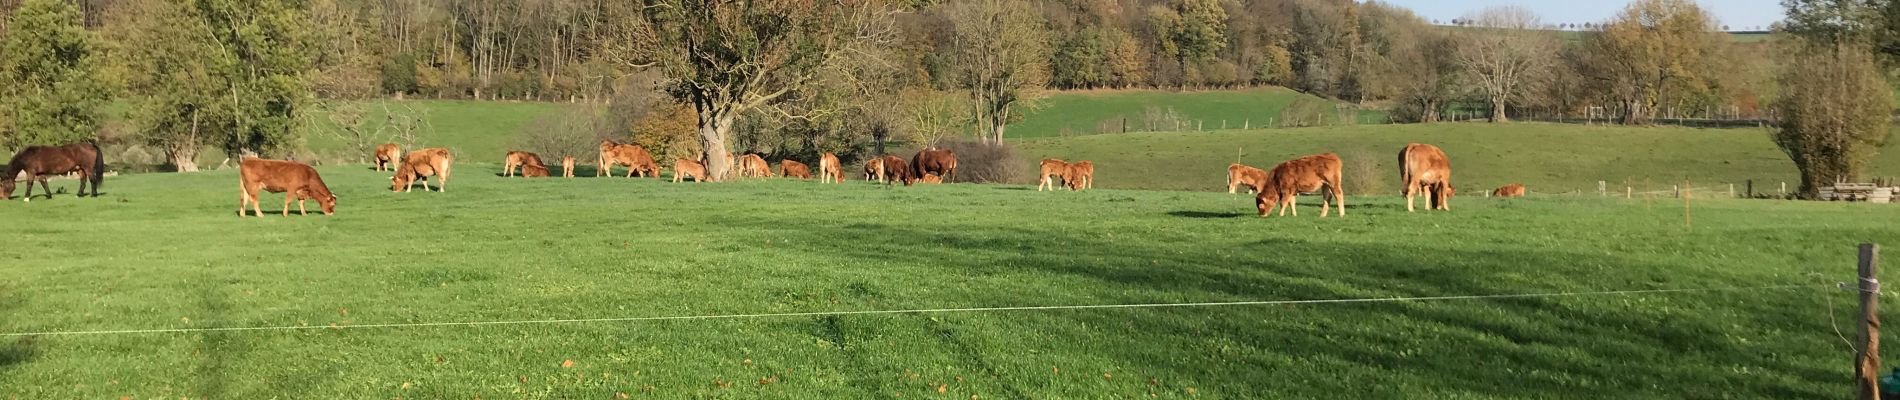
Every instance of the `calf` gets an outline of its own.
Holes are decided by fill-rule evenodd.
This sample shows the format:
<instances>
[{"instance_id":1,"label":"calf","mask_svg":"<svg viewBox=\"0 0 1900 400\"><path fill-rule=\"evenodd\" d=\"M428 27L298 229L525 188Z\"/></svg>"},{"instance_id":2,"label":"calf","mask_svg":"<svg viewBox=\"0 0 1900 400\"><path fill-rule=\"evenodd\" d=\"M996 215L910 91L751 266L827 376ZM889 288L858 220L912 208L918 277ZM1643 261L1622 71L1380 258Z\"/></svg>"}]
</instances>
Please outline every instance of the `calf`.
<instances>
[{"instance_id":1,"label":"calf","mask_svg":"<svg viewBox=\"0 0 1900 400\"><path fill-rule=\"evenodd\" d=\"M940 184L944 182L941 177L935 174L925 173L920 180L921 183L926 184Z\"/></svg>"},{"instance_id":2,"label":"calf","mask_svg":"<svg viewBox=\"0 0 1900 400\"><path fill-rule=\"evenodd\" d=\"M1428 193L1429 208L1433 210L1449 210L1448 201L1454 191L1450 182L1451 173L1447 157L1443 151L1435 146L1426 144L1410 143L1399 154L1399 160L1404 197L1406 198L1408 212L1415 211L1414 196L1422 191Z\"/></svg>"},{"instance_id":3,"label":"calf","mask_svg":"<svg viewBox=\"0 0 1900 400\"><path fill-rule=\"evenodd\" d=\"M908 166L910 164L900 157L889 155L885 155L882 162L887 180L886 184L892 184L900 181L906 186L911 186L918 178Z\"/></svg>"},{"instance_id":4,"label":"calf","mask_svg":"<svg viewBox=\"0 0 1900 400\"><path fill-rule=\"evenodd\" d=\"M742 177L756 177L763 178L771 175L768 165L763 158L756 154L747 154L739 159L741 174Z\"/></svg>"},{"instance_id":5,"label":"calf","mask_svg":"<svg viewBox=\"0 0 1900 400\"><path fill-rule=\"evenodd\" d=\"M788 160L781 160L781 166L780 170L783 177L803 179L811 179L811 174L807 165L797 161L786 159Z\"/></svg>"},{"instance_id":6,"label":"calf","mask_svg":"<svg viewBox=\"0 0 1900 400\"><path fill-rule=\"evenodd\" d=\"M842 183L842 170L840 162L836 155L830 152L823 152L819 164L821 183Z\"/></svg>"},{"instance_id":7,"label":"calf","mask_svg":"<svg viewBox=\"0 0 1900 400\"><path fill-rule=\"evenodd\" d=\"M1092 189L1093 165L1091 161L1084 160L1078 162L1069 164L1063 178L1066 184L1072 191L1086 189Z\"/></svg>"},{"instance_id":8,"label":"calf","mask_svg":"<svg viewBox=\"0 0 1900 400\"><path fill-rule=\"evenodd\" d=\"M527 165L523 167L522 176L528 178L534 178L549 177L549 170L547 167L540 165Z\"/></svg>"},{"instance_id":9,"label":"calf","mask_svg":"<svg viewBox=\"0 0 1900 400\"><path fill-rule=\"evenodd\" d=\"M1329 200L1338 202L1338 212L1341 217L1345 216L1345 203L1341 181L1341 169L1342 163L1338 156L1332 153L1308 156L1281 163L1268 172L1269 181L1256 197L1256 204L1261 217L1267 217L1276 206L1284 217L1290 208L1296 217L1295 199L1300 192L1317 192L1325 188L1327 192L1322 192L1322 218L1330 212Z\"/></svg>"},{"instance_id":10,"label":"calf","mask_svg":"<svg viewBox=\"0 0 1900 400\"><path fill-rule=\"evenodd\" d=\"M1525 187L1521 184L1517 183L1513 183L1495 189L1491 194L1494 197L1502 197L1506 198L1517 197L1523 197L1526 193Z\"/></svg>"},{"instance_id":11,"label":"calf","mask_svg":"<svg viewBox=\"0 0 1900 400\"><path fill-rule=\"evenodd\" d=\"M866 161L865 168L865 180L874 180L882 184L886 179L886 172L883 163L885 158L879 157Z\"/></svg>"},{"instance_id":12,"label":"calf","mask_svg":"<svg viewBox=\"0 0 1900 400\"><path fill-rule=\"evenodd\" d=\"M537 155L533 153L522 151L509 151L504 161L504 177L512 176L517 168L529 166L540 167L545 171L545 166Z\"/></svg>"},{"instance_id":13,"label":"calf","mask_svg":"<svg viewBox=\"0 0 1900 400\"><path fill-rule=\"evenodd\" d=\"M377 171L384 171L396 168L396 163L400 162L403 154L399 146L393 143L379 144L375 149L373 156L375 160Z\"/></svg>"},{"instance_id":14,"label":"calf","mask_svg":"<svg viewBox=\"0 0 1900 400\"><path fill-rule=\"evenodd\" d=\"M1040 164L1039 183L1038 191L1043 191L1044 187L1052 191L1056 190L1054 180L1067 178L1068 172L1068 163L1058 159L1043 159Z\"/></svg>"},{"instance_id":15,"label":"calf","mask_svg":"<svg viewBox=\"0 0 1900 400\"><path fill-rule=\"evenodd\" d=\"M437 181L435 191L446 191L446 183L450 176L452 161L452 157L449 151L443 148L427 148L411 152L405 156L402 164L391 179L393 191L408 192L416 181L421 181L431 176L435 176ZM424 181L425 191L430 189L428 182Z\"/></svg>"},{"instance_id":16,"label":"calf","mask_svg":"<svg viewBox=\"0 0 1900 400\"><path fill-rule=\"evenodd\" d=\"M689 177L698 182L706 182L706 168L703 163L691 160L681 159L676 159L674 165L674 172L672 182L678 183Z\"/></svg>"},{"instance_id":17,"label":"calf","mask_svg":"<svg viewBox=\"0 0 1900 400\"><path fill-rule=\"evenodd\" d=\"M305 200L314 199L318 201L321 209L325 215L334 215L337 197L328 189L315 169L307 165L290 161L244 158L240 163L240 206L238 210L240 217L245 216L245 209L248 205L260 218L263 214L258 196L260 190L275 193L286 193L281 215L288 216L288 208L292 200L296 200L301 214L307 214L305 207Z\"/></svg>"},{"instance_id":18,"label":"calf","mask_svg":"<svg viewBox=\"0 0 1900 400\"><path fill-rule=\"evenodd\" d=\"M1265 170L1244 165L1235 162L1228 167L1228 186L1230 194L1235 194L1240 185L1248 185L1250 194L1257 193L1263 189L1268 178Z\"/></svg>"},{"instance_id":19,"label":"calf","mask_svg":"<svg viewBox=\"0 0 1900 400\"><path fill-rule=\"evenodd\" d=\"M564 157L562 161L563 163L564 177L569 178L573 178L574 176L575 161L576 161L574 157Z\"/></svg>"}]
</instances>

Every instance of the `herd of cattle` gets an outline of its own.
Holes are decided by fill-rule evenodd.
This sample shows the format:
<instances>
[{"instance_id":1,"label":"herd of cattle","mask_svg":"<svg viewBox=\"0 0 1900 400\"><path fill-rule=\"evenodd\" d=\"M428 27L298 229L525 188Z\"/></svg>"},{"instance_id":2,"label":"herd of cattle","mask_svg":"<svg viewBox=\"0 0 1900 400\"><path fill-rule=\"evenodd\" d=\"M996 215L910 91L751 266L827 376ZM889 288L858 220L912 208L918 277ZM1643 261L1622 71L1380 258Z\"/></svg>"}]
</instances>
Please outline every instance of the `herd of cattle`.
<instances>
[{"instance_id":1,"label":"herd of cattle","mask_svg":"<svg viewBox=\"0 0 1900 400\"><path fill-rule=\"evenodd\" d=\"M1294 201L1300 193L1320 193L1322 218L1335 209L1341 217L1346 213L1340 158L1332 152L1295 158L1265 170L1235 163L1228 167L1228 192L1235 193L1244 185L1255 195L1259 216L1297 214ZM245 158L240 163L240 217L249 206L256 215L263 216L258 192L285 193L282 215L286 216L293 201L302 213L308 200L316 200L324 214L334 214L337 199L313 167L294 161ZM53 176L78 172L82 197L89 182L94 197L103 178L104 163L96 145L82 143L63 146L30 146L14 156L0 175L0 198L11 199L16 176L24 175L27 186L26 198L30 200L34 181L39 183L50 199L53 193L46 180ZM1449 162L1444 152L1434 145L1412 143L1400 151L1398 160L1408 211L1415 211L1415 196L1426 195L1429 210L1449 210L1448 200L1454 195ZM390 179L391 191L408 192L420 181L426 190L445 191L454 157L446 148L426 148L405 153L395 144L378 145L373 154L377 171L395 171ZM867 160L864 167L864 179L886 184L943 183L956 175L957 155L951 150L925 149L908 160L891 154ZM596 176L612 175L615 166L627 166L627 176L660 177L660 168L649 152L641 146L603 140L599 147ZM1038 191L1056 189L1057 182L1073 191L1093 188L1094 164L1089 161L1066 162L1058 159L1043 159L1040 166ZM535 153L512 150L505 155L503 176L548 177L550 170ZM729 177L773 177L766 161L755 153L736 157L728 154ZM706 181L709 173L703 160L674 159L672 182L685 180ZM834 153L825 152L817 164L821 183L843 182L842 165ZM810 180L811 168L800 161L781 159L778 176ZM1490 192L1495 197L1520 197L1526 193L1522 184L1510 184ZM574 177L576 159L568 156L562 159L563 177Z\"/></svg>"}]
</instances>

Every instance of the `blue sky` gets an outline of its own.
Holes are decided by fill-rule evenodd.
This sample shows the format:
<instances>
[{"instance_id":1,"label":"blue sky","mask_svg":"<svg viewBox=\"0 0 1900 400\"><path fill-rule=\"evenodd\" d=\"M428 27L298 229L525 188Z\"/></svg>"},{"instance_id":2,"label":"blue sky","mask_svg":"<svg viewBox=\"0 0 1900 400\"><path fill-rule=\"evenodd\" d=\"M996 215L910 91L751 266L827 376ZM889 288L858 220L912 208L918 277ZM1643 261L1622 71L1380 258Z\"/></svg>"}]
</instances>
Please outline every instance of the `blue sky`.
<instances>
[{"instance_id":1,"label":"blue sky","mask_svg":"<svg viewBox=\"0 0 1900 400\"><path fill-rule=\"evenodd\" d=\"M1445 21L1461 17L1470 12L1497 5L1520 5L1530 8L1548 23L1578 23L1606 21L1628 4L1626 0L1381 0L1387 3L1412 9L1424 18ZM1722 24L1728 25L1733 29L1751 29L1757 26L1766 26L1783 18L1783 10L1778 0L1698 0L1699 5L1715 14Z\"/></svg>"}]
</instances>

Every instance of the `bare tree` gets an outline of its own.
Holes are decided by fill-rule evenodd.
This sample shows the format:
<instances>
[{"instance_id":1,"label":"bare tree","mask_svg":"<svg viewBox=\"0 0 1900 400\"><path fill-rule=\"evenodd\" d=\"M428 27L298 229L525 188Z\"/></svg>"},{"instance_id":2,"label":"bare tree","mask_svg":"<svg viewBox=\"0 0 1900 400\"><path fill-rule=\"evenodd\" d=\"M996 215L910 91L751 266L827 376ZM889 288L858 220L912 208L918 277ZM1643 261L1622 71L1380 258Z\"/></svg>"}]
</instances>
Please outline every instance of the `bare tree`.
<instances>
[{"instance_id":1,"label":"bare tree","mask_svg":"<svg viewBox=\"0 0 1900 400\"><path fill-rule=\"evenodd\" d=\"M1455 59L1484 96L1489 106L1491 122L1508 122L1507 110L1512 99L1532 77L1546 70L1555 58L1558 42L1552 33L1545 31L1541 20L1527 8L1520 6L1500 6L1488 8L1466 18L1475 28L1463 32L1462 45L1457 48Z\"/></svg>"},{"instance_id":2,"label":"bare tree","mask_svg":"<svg viewBox=\"0 0 1900 400\"><path fill-rule=\"evenodd\" d=\"M1002 143L1008 122L1019 105L1031 104L1045 96L1043 90L1050 78L1048 71L1050 40L1039 12L1032 3L1012 0L971 0L948 5L946 11L953 27L952 58L957 61L955 74L958 85L970 93L972 118L982 140Z\"/></svg>"}]
</instances>

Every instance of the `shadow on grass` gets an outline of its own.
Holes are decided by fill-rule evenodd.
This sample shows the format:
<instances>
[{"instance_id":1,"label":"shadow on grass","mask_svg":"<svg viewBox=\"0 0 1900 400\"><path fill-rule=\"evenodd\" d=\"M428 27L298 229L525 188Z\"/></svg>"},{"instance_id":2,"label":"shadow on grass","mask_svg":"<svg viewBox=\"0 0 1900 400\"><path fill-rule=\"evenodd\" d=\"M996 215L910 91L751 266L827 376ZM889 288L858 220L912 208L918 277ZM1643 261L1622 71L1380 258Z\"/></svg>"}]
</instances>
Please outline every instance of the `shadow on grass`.
<instances>
[{"instance_id":1,"label":"shadow on grass","mask_svg":"<svg viewBox=\"0 0 1900 400\"><path fill-rule=\"evenodd\" d=\"M34 338L29 336L18 338L0 346L0 370L5 370L32 361L38 354ZM0 315L8 315L13 314L14 310L18 309L22 302L16 295L7 294L0 298ZM0 294L13 292L0 287Z\"/></svg>"},{"instance_id":2,"label":"shadow on grass","mask_svg":"<svg viewBox=\"0 0 1900 400\"><path fill-rule=\"evenodd\" d=\"M1186 211L1173 211L1166 214L1176 217L1206 219L1225 219L1242 217L1249 215L1244 213L1222 212Z\"/></svg>"},{"instance_id":3,"label":"shadow on grass","mask_svg":"<svg viewBox=\"0 0 1900 400\"><path fill-rule=\"evenodd\" d=\"M242 355L249 351L249 343L245 334L225 331L199 332L197 351L204 355L195 369L195 388L200 396L211 398L237 397L228 395L229 386L236 377L244 375ZM223 317L231 313L231 305L227 295L217 289L227 285L227 280L206 276L195 289L202 315L201 324L208 326L224 326L233 323Z\"/></svg>"}]
</instances>

